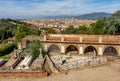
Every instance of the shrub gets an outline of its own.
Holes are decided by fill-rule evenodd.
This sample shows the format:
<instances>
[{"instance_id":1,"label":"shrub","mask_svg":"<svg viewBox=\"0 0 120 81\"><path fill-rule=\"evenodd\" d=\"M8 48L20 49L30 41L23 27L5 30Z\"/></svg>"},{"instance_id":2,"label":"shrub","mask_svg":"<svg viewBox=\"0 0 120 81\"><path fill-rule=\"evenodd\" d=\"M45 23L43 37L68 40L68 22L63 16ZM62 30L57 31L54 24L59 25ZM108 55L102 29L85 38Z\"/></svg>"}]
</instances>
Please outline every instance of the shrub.
<instances>
[{"instance_id":1,"label":"shrub","mask_svg":"<svg viewBox=\"0 0 120 81\"><path fill-rule=\"evenodd\" d=\"M0 47L0 56L2 56L10 53L16 48L16 44L15 43L12 43L8 44L2 47Z\"/></svg>"}]
</instances>

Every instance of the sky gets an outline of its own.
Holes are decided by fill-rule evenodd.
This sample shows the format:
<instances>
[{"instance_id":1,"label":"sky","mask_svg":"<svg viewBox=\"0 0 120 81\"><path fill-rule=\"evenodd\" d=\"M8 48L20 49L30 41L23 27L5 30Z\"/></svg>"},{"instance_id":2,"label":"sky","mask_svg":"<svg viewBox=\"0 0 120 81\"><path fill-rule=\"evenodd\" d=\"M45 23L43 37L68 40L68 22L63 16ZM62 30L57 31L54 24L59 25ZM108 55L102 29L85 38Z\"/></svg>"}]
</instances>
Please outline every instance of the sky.
<instances>
[{"instance_id":1,"label":"sky","mask_svg":"<svg viewBox=\"0 0 120 81\"><path fill-rule=\"evenodd\" d=\"M101 12L114 13L115 11L120 10L120 0L0 0L0 18L30 18L41 17L45 16L49 16L66 15L79 15L88 13L97 12Z\"/></svg>"}]
</instances>

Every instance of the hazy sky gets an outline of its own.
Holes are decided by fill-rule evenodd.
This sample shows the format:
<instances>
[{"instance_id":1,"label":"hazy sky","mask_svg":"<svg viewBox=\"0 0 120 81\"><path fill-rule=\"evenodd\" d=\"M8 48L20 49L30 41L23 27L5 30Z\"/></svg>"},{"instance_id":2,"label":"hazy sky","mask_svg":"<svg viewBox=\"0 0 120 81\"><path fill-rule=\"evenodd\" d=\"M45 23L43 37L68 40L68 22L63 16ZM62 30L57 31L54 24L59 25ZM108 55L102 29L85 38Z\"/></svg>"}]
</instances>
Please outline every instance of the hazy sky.
<instances>
[{"instance_id":1,"label":"hazy sky","mask_svg":"<svg viewBox=\"0 0 120 81\"><path fill-rule=\"evenodd\" d=\"M73 15L89 13L94 12L106 12L111 13L115 12L115 11L120 9L120 0L0 0L0 18L23 18L30 17L30 18L34 17L38 17L54 15Z\"/></svg>"}]
</instances>

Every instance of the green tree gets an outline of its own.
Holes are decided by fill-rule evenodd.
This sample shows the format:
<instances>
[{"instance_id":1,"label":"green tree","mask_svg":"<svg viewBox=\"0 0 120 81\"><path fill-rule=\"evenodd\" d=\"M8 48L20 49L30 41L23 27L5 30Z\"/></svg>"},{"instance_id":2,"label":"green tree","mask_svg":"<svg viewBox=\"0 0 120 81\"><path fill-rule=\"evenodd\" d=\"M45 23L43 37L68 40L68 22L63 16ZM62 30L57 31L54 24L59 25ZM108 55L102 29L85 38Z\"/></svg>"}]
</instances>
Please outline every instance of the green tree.
<instances>
[{"instance_id":1,"label":"green tree","mask_svg":"<svg viewBox=\"0 0 120 81\"><path fill-rule=\"evenodd\" d=\"M106 23L106 27L104 29L105 33L112 34L120 34L120 10L118 11L113 14L112 15L112 16L107 19Z\"/></svg>"},{"instance_id":2,"label":"green tree","mask_svg":"<svg viewBox=\"0 0 120 81\"><path fill-rule=\"evenodd\" d=\"M27 35L31 34L30 33L30 30L24 25L19 25L18 28L17 33L16 31L15 37L17 41L21 41L21 39Z\"/></svg>"},{"instance_id":3,"label":"green tree","mask_svg":"<svg viewBox=\"0 0 120 81\"><path fill-rule=\"evenodd\" d=\"M106 21L106 18L104 18L99 20L95 23L92 23L91 26L91 33L94 34L104 34L104 29Z\"/></svg>"},{"instance_id":4,"label":"green tree","mask_svg":"<svg viewBox=\"0 0 120 81\"><path fill-rule=\"evenodd\" d=\"M2 41L10 37L11 37L15 36L16 32L18 36L17 35L18 39L22 39L20 38L24 37L24 35L40 35L40 32L37 27L31 24L30 24L23 22L19 21L19 20L5 19L0 19L0 41ZM20 36L21 31L23 31L21 35ZM20 26L24 26L24 28L22 27Z\"/></svg>"},{"instance_id":5,"label":"green tree","mask_svg":"<svg viewBox=\"0 0 120 81\"><path fill-rule=\"evenodd\" d=\"M79 34L85 34L89 33L89 28L83 25L84 26L79 26L78 30Z\"/></svg>"},{"instance_id":6,"label":"green tree","mask_svg":"<svg viewBox=\"0 0 120 81\"><path fill-rule=\"evenodd\" d=\"M46 53L40 41L37 40L33 43L32 44L30 47L30 52L32 56L34 59L39 57L40 51L39 49L41 48L42 57L43 55L44 57Z\"/></svg>"},{"instance_id":7,"label":"green tree","mask_svg":"<svg viewBox=\"0 0 120 81\"><path fill-rule=\"evenodd\" d=\"M47 28L45 31L46 34L56 34L56 31L52 28Z\"/></svg>"},{"instance_id":8,"label":"green tree","mask_svg":"<svg viewBox=\"0 0 120 81\"><path fill-rule=\"evenodd\" d=\"M77 34L78 33L78 29L73 27L72 25L66 28L66 29L61 32L64 34Z\"/></svg>"},{"instance_id":9,"label":"green tree","mask_svg":"<svg viewBox=\"0 0 120 81\"><path fill-rule=\"evenodd\" d=\"M15 34L16 28L17 30L17 25L12 23L14 22L13 21L9 19L0 19L0 40L4 40L10 37L13 37Z\"/></svg>"},{"instance_id":10,"label":"green tree","mask_svg":"<svg viewBox=\"0 0 120 81\"><path fill-rule=\"evenodd\" d=\"M3 41L6 37L5 38L6 33L4 29L2 32L1 40Z\"/></svg>"},{"instance_id":11,"label":"green tree","mask_svg":"<svg viewBox=\"0 0 120 81\"><path fill-rule=\"evenodd\" d=\"M40 47L40 42L39 41L35 41L31 46L30 50L31 54L34 59L38 57L40 53L39 49Z\"/></svg>"},{"instance_id":12,"label":"green tree","mask_svg":"<svg viewBox=\"0 0 120 81\"><path fill-rule=\"evenodd\" d=\"M0 56L1 56L11 53L14 49L15 47L16 49L16 43L11 43L9 44L8 44L2 47L0 47Z\"/></svg>"}]
</instances>

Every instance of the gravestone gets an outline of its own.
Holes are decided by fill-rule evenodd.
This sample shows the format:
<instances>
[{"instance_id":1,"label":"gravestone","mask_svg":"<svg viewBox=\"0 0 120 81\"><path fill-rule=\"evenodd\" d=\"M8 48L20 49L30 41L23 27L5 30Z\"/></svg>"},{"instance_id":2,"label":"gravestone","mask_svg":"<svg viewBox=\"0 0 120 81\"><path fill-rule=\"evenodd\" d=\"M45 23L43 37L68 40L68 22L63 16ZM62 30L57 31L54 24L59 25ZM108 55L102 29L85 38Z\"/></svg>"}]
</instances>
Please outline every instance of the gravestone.
<instances>
[{"instance_id":1,"label":"gravestone","mask_svg":"<svg viewBox=\"0 0 120 81\"><path fill-rule=\"evenodd\" d=\"M42 69L44 61L44 59L42 55L42 49L40 47L39 51L40 51L39 57L37 59L36 58L32 64L31 68L34 69Z\"/></svg>"},{"instance_id":2,"label":"gravestone","mask_svg":"<svg viewBox=\"0 0 120 81\"><path fill-rule=\"evenodd\" d=\"M11 58L14 59L18 59L20 57L19 52L18 50L13 50L15 51L11 54Z\"/></svg>"}]
</instances>

